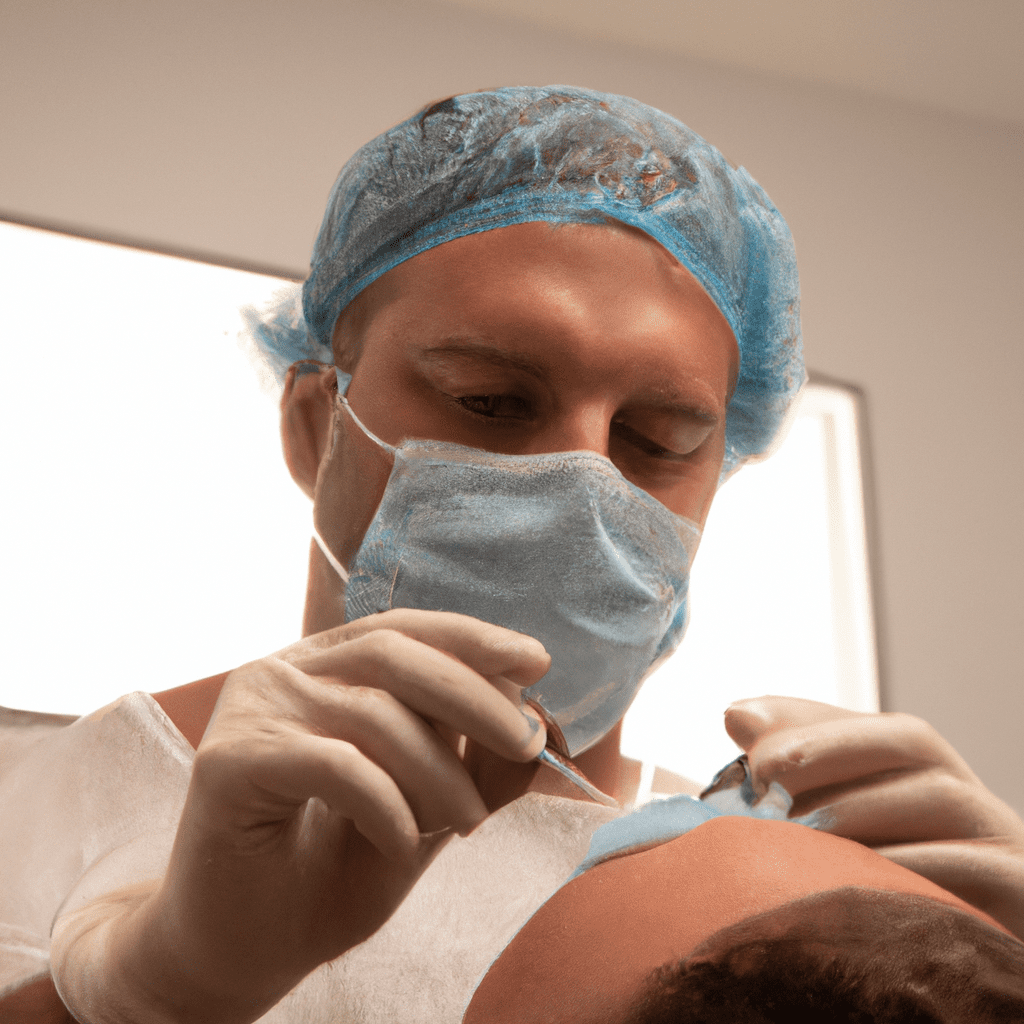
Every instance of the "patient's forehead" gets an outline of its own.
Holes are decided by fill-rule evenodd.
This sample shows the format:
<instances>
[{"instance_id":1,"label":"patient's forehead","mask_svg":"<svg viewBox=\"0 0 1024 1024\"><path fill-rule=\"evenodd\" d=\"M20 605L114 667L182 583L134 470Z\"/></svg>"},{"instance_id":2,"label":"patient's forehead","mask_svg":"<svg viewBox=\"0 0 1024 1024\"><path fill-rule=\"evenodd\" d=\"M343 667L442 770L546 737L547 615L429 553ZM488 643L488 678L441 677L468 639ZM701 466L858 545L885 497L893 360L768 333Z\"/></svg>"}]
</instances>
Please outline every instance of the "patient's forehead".
<instances>
[{"instance_id":1,"label":"patient's forehead","mask_svg":"<svg viewBox=\"0 0 1024 1024\"><path fill-rule=\"evenodd\" d=\"M532 1019L588 1022L599 1019L616 1001L628 1000L654 968L680 959L721 929L812 895L852 886L926 896L972 914L1005 932L994 920L928 880L857 843L792 822L725 816L711 819L666 844L606 860L563 886L527 923L492 966L476 992L465 1017L466 1024L493 1024Z\"/></svg>"}]
</instances>

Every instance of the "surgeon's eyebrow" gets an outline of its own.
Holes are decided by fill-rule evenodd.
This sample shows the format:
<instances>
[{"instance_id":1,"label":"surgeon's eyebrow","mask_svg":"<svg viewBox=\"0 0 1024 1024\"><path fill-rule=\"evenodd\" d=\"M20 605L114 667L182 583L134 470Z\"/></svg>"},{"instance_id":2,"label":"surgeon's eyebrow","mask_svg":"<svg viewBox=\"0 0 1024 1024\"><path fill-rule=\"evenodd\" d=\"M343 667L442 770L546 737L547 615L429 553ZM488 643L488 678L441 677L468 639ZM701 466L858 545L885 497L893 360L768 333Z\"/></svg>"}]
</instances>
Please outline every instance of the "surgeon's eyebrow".
<instances>
[{"instance_id":1,"label":"surgeon's eyebrow","mask_svg":"<svg viewBox=\"0 0 1024 1024\"><path fill-rule=\"evenodd\" d=\"M426 362L441 362L448 356L467 357L501 367L519 370L527 373L539 380L545 380L547 375L543 368L532 360L475 338L454 337L445 339L441 343L420 349L420 353ZM654 411L691 418L713 425L718 424L719 416L714 410L714 403L695 399L685 395L666 381L648 390L655 403L647 403Z\"/></svg>"},{"instance_id":2,"label":"surgeon's eyebrow","mask_svg":"<svg viewBox=\"0 0 1024 1024\"><path fill-rule=\"evenodd\" d=\"M439 344L422 349L421 353L428 361L439 362L447 356L466 356L504 368L518 369L540 379L544 379L546 375L541 367L534 361L485 342L466 338L450 338Z\"/></svg>"}]
</instances>

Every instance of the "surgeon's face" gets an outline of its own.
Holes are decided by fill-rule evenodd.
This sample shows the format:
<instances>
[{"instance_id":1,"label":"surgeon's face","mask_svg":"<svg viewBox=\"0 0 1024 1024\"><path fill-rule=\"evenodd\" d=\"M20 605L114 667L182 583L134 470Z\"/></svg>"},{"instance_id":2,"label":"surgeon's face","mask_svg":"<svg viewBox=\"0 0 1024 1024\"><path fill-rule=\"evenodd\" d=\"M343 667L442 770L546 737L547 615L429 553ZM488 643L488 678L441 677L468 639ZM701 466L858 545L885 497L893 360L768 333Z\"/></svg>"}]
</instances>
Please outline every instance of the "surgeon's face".
<instances>
[{"instance_id":1,"label":"surgeon's face","mask_svg":"<svg viewBox=\"0 0 1024 1024\"><path fill-rule=\"evenodd\" d=\"M696 280L657 243L637 230L608 226L528 223L459 238L421 254L394 268L363 292L341 317L335 335L336 359L350 345L362 349L348 394L352 407L370 429L391 444L407 438L437 439L511 455L588 449L609 458L627 478L675 512L703 524L715 491L723 459L726 408L738 373L738 347L727 321ZM342 420L334 449L321 463L316 493L318 525L333 549L347 565L374 514L390 470L390 457Z\"/></svg>"}]
</instances>

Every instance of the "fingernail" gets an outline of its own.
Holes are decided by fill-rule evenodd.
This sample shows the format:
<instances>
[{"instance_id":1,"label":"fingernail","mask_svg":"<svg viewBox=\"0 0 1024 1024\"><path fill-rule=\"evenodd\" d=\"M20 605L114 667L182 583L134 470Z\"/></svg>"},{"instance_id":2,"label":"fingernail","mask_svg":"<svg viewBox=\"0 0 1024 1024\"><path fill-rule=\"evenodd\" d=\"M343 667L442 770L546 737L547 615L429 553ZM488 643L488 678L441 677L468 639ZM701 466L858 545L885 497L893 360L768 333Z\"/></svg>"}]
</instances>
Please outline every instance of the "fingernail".
<instances>
[{"instance_id":1,"label":"fingernail","mask_svg":"<svg viewBox=\"0 0 1024 1024\"><path fill-rule=\"evenodd\" d=\"M537 714L527 706L520 709L528 730L523 746L523 752L530 758L536 757L544 748L547 736L545 727Z\"/></svg>"}]
</instances>

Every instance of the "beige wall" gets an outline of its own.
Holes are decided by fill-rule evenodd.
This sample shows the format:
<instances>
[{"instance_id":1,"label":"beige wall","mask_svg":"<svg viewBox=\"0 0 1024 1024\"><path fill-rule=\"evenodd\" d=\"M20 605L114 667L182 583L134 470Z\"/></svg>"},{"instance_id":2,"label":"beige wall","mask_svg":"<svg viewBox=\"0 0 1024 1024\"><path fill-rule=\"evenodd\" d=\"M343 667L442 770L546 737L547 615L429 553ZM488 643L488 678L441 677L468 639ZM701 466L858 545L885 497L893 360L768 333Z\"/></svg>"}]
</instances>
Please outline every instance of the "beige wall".
<instances>
[{"instance_id":1,"label":"beige wall","mask_svg":"<svg viewBox=\"0 0 1024 1024\"><path fill-rule=\"evenodd\" d=\"M916 107L781 82L644 52L586 43L427 3L128 2L4 0L0 19L0 212L297 270L304 266L328 189L339 166L359 144L430 99L491 85L565 82L633 95L680 116L761 181L791 223L802 265L807 362L816 370L856 382L867 391L874 444L882 579L885 705L931 720L996 792L1024 811L1024 773L1017 762L1022 715L1024 456L1022 271L1024 142L1020 125L968 120Z\"/></svg>"}]
</instances>

